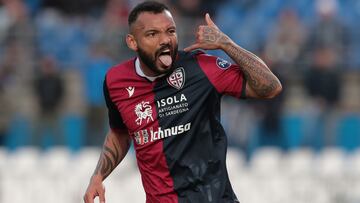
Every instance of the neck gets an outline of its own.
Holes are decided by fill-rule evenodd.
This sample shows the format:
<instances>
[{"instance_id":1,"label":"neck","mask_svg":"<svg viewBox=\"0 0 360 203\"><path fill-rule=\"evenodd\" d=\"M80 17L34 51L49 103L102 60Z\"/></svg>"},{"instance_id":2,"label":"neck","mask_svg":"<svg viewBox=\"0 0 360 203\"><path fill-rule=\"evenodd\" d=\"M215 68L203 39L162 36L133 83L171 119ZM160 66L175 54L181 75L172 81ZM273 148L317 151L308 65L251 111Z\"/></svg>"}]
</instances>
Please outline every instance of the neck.
<instances>
[{"instance_id":1,"label":"neck","mask_svg":"<svg viewBox=\"0 0 360 203\"><path fill-rule=\"evenodd\" d=\"M140 63L140 67L142 71L146 76L153 77L159 76L160 74L153 71L146 65L144 64L142 60L138 57L138 59Z\"/></svg>"},{"instance_id":2,"label":"neck","mask_svg":"<svg viewBox=\"0 0 360 203\"><path fill-rule=\"evenodd\" d=\"M140 76L146 78L151 81L155 81L155 79L164 76L162 75L157 74L154 76L150 76L149 73L145 73L143 68L144 64L142 66L141 63L139 58L137 58L135 62L136 73Z\"/></svg>"}]
</instances>

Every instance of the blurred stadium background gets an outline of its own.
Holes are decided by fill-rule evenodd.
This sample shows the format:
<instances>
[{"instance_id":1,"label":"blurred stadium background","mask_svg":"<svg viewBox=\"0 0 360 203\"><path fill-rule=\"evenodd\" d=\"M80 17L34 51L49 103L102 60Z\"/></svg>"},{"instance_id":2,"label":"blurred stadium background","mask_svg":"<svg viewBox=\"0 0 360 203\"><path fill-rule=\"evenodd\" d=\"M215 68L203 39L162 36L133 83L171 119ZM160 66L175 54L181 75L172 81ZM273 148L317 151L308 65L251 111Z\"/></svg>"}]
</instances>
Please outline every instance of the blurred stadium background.
<instances>
[{"instance_id":1,"label":"blurred stadium background","mask_svg":"<svg viewBox=\"0 0 360 203\"><path fill-rule=\"evenodd\" d=\"M167 0L176 20L181 49L194 41L194 33L198 25L204 22L203 17L205 12L210 12L218 26L239 44L262 57L281 79L284 89L282 95L271 101L234 100L228 97L223 97L222 120L229 137L228 166L233 186L241 202L252 203L360 203L360 25L360 1L356 0L210 0ZM130 9L140 0L0 0L0 203L65 202L73 203L81 202L90 176L95 167L107 127L106 111L102 95L102 84L105 73L112 65L135 55L128 50L124 40L127 30L127 16ZM144 202L145 198L132 150L124 161L106 181L108 202ZM212 52L228 59L221 51Z\"/></svg>"}]
</instances>

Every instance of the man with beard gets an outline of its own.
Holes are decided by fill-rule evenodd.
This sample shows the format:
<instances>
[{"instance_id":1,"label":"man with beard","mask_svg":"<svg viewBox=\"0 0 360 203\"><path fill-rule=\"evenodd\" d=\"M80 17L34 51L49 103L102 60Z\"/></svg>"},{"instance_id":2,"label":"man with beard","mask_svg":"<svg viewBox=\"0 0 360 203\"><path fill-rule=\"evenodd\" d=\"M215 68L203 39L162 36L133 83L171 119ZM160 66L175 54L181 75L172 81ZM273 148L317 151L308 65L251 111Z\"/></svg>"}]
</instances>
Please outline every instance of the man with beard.
<instances>
[{"instance_id":1,"label":"man with beard","mask_svg":"<svg viewBox=\"0 0 360 203\"><path fill-rule=\"evenodd\" d=\"M124 157L129 149L130 141L133 140L137 161L146 195L146 202L150 203L165 202L238 202L230 184L225 163L227 142L224 130L220 123L220 100L223 93L239 98L271 98L279 94L282 88L279 81L261 59L237 45L215 25L207 13L205 17L206 25L199 26L196 43L188 47L183 51L176 50L178 44L175 23L169 10L165 5L155 2L145 2L136 6L131 12L128 20L130 32L126 38L129 48L137 52L138 57L127 61L110 69L107 74L104 83L104 92L109 114L110 130L106 137L98 164L92 176L84 198L85 203L92 203L97 195L101 203L105 202L105 192L102 182L111 173ZM208 55L194 49L202 49L206 50L221 49L229 55L236 63L234 65L220 58Z\"/></svg>"}]
</instances>

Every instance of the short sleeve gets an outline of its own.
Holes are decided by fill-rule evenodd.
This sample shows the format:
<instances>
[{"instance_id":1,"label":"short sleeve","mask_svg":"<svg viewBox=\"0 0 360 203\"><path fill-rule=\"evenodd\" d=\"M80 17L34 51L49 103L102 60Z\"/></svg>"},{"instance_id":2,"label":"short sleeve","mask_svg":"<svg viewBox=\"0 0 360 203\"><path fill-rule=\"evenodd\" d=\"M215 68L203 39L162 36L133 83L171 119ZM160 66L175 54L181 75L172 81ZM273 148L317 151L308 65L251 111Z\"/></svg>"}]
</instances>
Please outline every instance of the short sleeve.
<instances>
[{"instance_id":1,"label":"short sleeve","mask_svg":"<svg viewBox=\"0 0 360 203\"><path fill-rule=\"evenodd\" d=\"M107 108L108 108L108 114L109 124L112 129L126 129L126 127L123 122L122 118L115 104L111 99L109 91L106 80L106 77L103 84L103 90Z\"/></svg>"},{"instance_id":2,"label":"short sleeve","mask_svg":"<svg viewBox=\"0 0 360 203\"><path fill-rule=\"evenodd\" d=\"M212 84L220 94L224 94L233 96L239 98L245 98L246 94L245 91L246 85L246 81L244 75L239 66L235 64L231 64L231 63L221 58L205 54L197 54L196 57L200 67L206 75Z\"/></svg>"}]
</instances>

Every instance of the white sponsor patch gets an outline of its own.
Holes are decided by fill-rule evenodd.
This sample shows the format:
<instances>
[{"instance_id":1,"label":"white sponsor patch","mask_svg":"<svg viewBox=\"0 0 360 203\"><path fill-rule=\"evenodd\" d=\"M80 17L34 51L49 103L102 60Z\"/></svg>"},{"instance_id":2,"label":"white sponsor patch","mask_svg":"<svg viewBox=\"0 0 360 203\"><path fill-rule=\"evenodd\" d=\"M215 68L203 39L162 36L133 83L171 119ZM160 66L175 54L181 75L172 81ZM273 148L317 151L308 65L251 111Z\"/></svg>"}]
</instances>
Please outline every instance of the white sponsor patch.
<instances>
[{"instance_id":1,"label":"white sponsor patch","mask_svg":"<svg viewBox=\"0 0 360 203\"><path fill-rule=\"evenodd\" d=\"M186 98L185 94L179 94L181 95L176 95L161 99L156 101L156 102L158 109L158 115L160 118L165 116L169 116L183 113L189 111L189 106L187 98Z\"/></svg>"}]
</instances>

